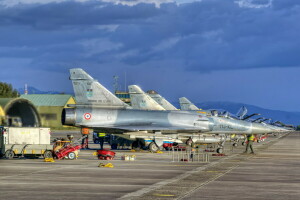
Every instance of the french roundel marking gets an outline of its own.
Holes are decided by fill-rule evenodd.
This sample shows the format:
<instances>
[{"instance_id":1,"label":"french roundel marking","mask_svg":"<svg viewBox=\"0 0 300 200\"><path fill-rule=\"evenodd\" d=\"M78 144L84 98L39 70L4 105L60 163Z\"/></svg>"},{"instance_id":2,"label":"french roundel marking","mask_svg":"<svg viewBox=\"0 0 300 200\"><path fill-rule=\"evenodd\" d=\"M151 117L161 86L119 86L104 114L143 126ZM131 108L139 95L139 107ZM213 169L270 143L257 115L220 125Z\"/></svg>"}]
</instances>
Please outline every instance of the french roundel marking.
<instances>
[{"instance_id":1,"label":"french roundel marking","mask_svg":"<svg viewBox=\"0 0 300 200\"><path fill-rule=\"evenodd\" d=\"M87 120L91 119L92 115L89 113L85 113L84 116L85 119Z\"/></svg>"}]
</instances>

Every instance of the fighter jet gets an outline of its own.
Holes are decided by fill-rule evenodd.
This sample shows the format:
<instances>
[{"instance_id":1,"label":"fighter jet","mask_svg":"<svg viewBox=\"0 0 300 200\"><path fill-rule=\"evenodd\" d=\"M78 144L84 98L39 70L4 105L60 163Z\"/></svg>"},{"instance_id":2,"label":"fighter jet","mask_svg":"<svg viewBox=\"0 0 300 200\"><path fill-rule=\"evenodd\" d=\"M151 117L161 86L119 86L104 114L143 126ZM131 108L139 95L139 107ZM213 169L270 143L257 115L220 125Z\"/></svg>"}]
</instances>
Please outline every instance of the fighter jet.
<instances>
[{"instance_id":1,"label":"fighter jet","mask_svg":"<svg viewBox=\"0 0 300 200\"><path fill-rule=\"evenodd\" d=\"M131 102L131 106L133 109L144 110L167 110L164 108L160 105L147 94L138 86L136 85L130 85L128 86Z\"/></svg>"},{"instance_id":2,"label":"fighter jet","mask_svg":"<svg viewBox=\"0 0 300 200\"><path fill-rule=\"evenodd\" d=\"M155 91L154 90L151 90L147 91L147 94L153 99L166 110L178 110L178 109L163 97Z\"/></svg>"},{"instance_id":3,"label":"fighter jet","mask_svg":"<svg viewBox=\"0 0 300 200\"><path fill-rule=\"evenodd\" d=\"M150 145L161 146L163 142L162 138L167 136L162 135L161 131L171 131L174 133L209 133L213 134L217 133L232 134L258 134L271 132L271 129L261 124L227 118L211 116L207 116L200 111L160 111L138 110L132 109L110 92L96 80L80 68L70 69L70 80L72 81L77 104L73 105L68 105L72 108L65 108L62 113L62 124L80 127L99 128L108 131L118 131L122 133L137 131L142 131L138 133L142 136L144 131L153 135L153 141Z\"/></svg>"},{"instance_id":4,"label":"fighter jet","mask_svg":"<svg viewBox=\"0 0 300 200\"><path fill-rule=\"evenodd\" d=\"M246 107L242 106L235 116L226 111L221 113L216 110L203 110L199 108L185 97L183 97L179 98L179 99L181 110L201 110L202 113L206 113L208 117L209 115L216 116L234 119L238 119L251 122L255 124L260 124L265 126L272 130L276 133L281 132L295 131L295 127L292 126L294 125L286 125L282 122L278 121L271 123L264 122L271 119L260 117L256 119L252 120L250 119L254 116L262 115L258 113L249 114L251 115L246 115L248 111Z\"/></svg>"},{"instance_id":5,"label":"fighter jet","mask_svg":"<svg viewBox=\"0 0 300 200\"><path fill-rule=\"evenodd\" d=\"M181 109L182 110L187 110L185 111L194 110L201 110L185 97L181 97L180 99L179 97L179 101Z\"/></svg>"},{"instance_id":6,"label":"fighter jet","mask_svg":"<svg viewBox=\"0 0 300 200\"><path fill-rule=\"evenodd\" d=\"M130 85L128 87L130 95L132 108L134 109L149 110L162 110L160 105L163 105L165 107L164 110L178 110L164 98L156 92L152 90L145 93L139 86L135 85ZM177 141L176 142L181 141L180 143L187 143L191 140L195 143L207 144L223 142L226 138L226 136L215 135L209 134L196 134L196 136L192 134L188 133L177 133L176 138L172 138ZM163 140L168 144L170 144L170 142L174 142L170 137L168 140ZM143 141L147 146L147 143L151 142L153 142L149 139ZM150 94L154 97L156 101L152 102L154 101L150 96ZM136 144L134 143L133 147ZM157 103L160 102L161 104Z\"/></svg>"},{"instance_id":7,"label":"fighter jet","mask_svg":"<svg viewBox=\"0 0 300 200\"><path fill-rule=\"evenodd\" d=\"M280 127L273 125L275 124L268 124L263 122L267 120L269 120L262 117L253 120L249 120L254 116L257 116L261 114L257 113L254 113L249 115L245 115L247 114L247 108L244 106L239 109L236 115L230 114L228 111L220 112L217 110L201 110L202 112L207 114L207 116L211 116L218 117L236 119L252 122L254 124L259 124L266 127L271 130L273 131L268 133L275 133L286 132L295 129L290 129L286 127ZM199 108L196 106L190 101L185 97L183 97L179 99L180 105L182 110L199 110ZM246 137L245 137L240 134L232 134L231 136L231 140L233 144L233 146L237 146L240 140L244 140L243 144L245 143ZM263 133L259 134L255 134L259 137L257 141L260 142L262 140L259 138L265 138L266 133ZM281 123L274 123L278 125ZM222 146L225 144L221 145Z\"/></svg>"}]
</instances>

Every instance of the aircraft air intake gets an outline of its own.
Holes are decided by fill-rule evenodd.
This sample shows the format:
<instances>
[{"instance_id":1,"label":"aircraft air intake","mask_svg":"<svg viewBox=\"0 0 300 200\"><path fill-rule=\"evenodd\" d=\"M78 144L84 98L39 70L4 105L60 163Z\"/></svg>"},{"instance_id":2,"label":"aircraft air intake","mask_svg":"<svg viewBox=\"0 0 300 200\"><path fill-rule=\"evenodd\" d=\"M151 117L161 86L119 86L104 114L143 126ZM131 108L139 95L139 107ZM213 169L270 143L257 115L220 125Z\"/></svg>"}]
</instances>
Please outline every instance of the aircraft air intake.
<instances>
[{"instance_id":1,"label":"aircraft air intake","mask_svg":"<svg viewBox=\"0 0 300 200\"><path fill-rule=\"evenodd\" d=\"M69 125L74 126L76 123L76 118L75 109L73 108L64 108L62 112L61 121L63 125Z\"/></svg>"}]
</instances>

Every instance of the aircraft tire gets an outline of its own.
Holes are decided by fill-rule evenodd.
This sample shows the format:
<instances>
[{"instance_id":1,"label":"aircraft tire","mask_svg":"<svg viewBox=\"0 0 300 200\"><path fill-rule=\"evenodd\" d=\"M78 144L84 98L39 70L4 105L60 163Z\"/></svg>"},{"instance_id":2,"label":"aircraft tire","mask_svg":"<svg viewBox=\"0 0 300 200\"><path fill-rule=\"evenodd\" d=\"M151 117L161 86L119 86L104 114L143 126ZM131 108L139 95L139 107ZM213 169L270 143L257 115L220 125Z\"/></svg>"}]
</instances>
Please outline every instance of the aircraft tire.
<instances>
[{"instance_id":1,"label":"aircraft tire","mask_svg":"<svg viewBox=\"0 0 300 200\"><path fill-rule=\"evenodd\" d=\"M8 159L13 159L14 155L15 155L13 151L11 150L7 150L5 153L5 158Z\"/></svg>"},{"instance_id":2,"label":"aircraft tire","mask_svg":"<svg viewBox=\"0 0 300 200\"><path fill-rule=\"evenodd\" d=\"M215 151L219 154L223 153L224 149L223 151L223 148L219 148Z\"/></svg>"},{"instance_id":3,"label":"aircraft tire","mask_svg":"<svg viewBox=\"0 0 300 200\"><path fill-rule=\"evenodd\" d=\"M233 143L233 146L236 147L239 145L237 143Z\"/></svg>"},{"instance_id":4,"label":"aircraft tire","mask_svg":"<svg viewBox=\"0 0 300 200\"><path fill-rule=\"evenodd\" d=\"M245 146L246 144L246 142L242 142L242 146Z\"/></svg>"},{"instance_id":5,"label":"aircraft tire","mask_svg":"<svg viewBox=\"0 0 300 200\"><path fill-rule=\"evenodd\" d=\"M149 150L154 153L160 150L159 149L159 148L155 142L151 142L149 145Z\"/></svg>"}]
</instances>

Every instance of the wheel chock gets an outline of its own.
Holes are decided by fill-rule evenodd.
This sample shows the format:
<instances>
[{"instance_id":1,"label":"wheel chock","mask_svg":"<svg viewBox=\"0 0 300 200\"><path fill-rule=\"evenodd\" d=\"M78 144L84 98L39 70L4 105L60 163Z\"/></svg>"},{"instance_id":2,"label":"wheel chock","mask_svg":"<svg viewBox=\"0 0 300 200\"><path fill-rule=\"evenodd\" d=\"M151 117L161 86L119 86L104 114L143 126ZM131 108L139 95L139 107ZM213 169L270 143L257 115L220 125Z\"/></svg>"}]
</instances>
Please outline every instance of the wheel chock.
<instances>
[{"instance_id":1,"label":"wheel chock","mask_svg":"<svg viewBox=\"0 0 300 200\"><path fill-rule=\"evenodd\" d=\"M46 158L45 157L44 162L55 162L53 158Z\"/></svg>"},{"instance_id":2,"label":"wheel chock","mask_svg":"<svg viewBox=\"0 0 300 200\"><path fill-rule=\"evenodd\" d=\"M100 167L113 168L114 168L114 165L111 163L106 164L102 163L101 163L97 166Z\"/></svg>"},{"instance_id":3,"label":"wheel chock","mask_svg":"<svg viewBox=\"0 0 300 200\"><path fill-rule=\"evenodd\" d=\"M91 155L96 156L99 154L96 152L95 152Z\"/></svg>"},{"instance_id":4,"label":"wheel chock","mask_svg":"<svg viewBox=\"0 0 300 200\"><path fill-rule=\"evenodd\" d=\"M133 150L129 150L132 152L136 152L136 150L132 149Z\"/></svg>"},{"instance_id":5,"label":"wheel chock","mask_svg":"<svg viewBox=\"0 0 300 200\"><path fill-rule=\"evenodd\" d=\"M158 151L155 153L162 154L163 154L163 152L159 150L160 151Z\"/></svg>"}]
</instances>

